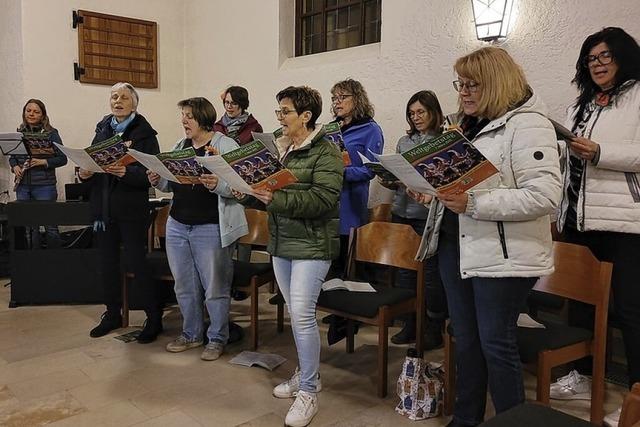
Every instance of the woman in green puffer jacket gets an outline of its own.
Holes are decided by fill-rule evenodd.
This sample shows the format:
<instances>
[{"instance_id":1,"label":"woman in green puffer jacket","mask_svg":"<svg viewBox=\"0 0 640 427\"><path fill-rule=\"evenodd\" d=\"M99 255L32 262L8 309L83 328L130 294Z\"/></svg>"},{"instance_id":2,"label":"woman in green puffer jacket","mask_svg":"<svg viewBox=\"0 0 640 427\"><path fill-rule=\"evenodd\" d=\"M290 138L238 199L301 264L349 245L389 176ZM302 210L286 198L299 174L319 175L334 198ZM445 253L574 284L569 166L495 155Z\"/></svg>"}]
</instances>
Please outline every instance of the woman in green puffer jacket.
<instances>
[{"instance_id":1,"label":"woman in green puffer jacket","mask_svg":"<svg viewBox=\"0 0 640 427\"><path fill-rule=\"evenodd\" d=\"M272 254L274 270L279 287L288 307L299 360L299 367L291 379L275 387L273 391L274 396L281 398L297 397L284 420L287 426L306 426L318 411L317 394L321 389L319 374L320 339L315 310L320 290L332 260L339 255L339 199L343 178L343 163L338 147L324 138L321 124L315 124L322 110L322 99L316 90L304 86L299 87L289 87L279 92L276 97L279 104L276 115L282 127L284 136L277 141L281 162L297 176L298 182L276 191L254 191L253 195L264 203L269 214L270 243L267 250Z\"/></svg>"}]
</instances>

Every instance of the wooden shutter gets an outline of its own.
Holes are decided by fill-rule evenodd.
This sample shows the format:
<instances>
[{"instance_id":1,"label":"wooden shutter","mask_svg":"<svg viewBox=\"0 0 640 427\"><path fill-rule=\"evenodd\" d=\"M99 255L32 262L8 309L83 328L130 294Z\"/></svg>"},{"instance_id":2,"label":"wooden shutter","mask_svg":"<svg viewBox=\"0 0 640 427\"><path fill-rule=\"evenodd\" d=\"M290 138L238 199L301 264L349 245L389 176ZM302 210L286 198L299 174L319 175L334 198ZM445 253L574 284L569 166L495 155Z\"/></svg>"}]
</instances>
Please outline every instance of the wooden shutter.
<instances>
[{"instance_id":1,"label":"wooden shutter","mask_svg":"<svg viewBox=\"0 0 640 427\"><path fill-rule=\"evenodd\" d=\"M91 83L111 85L117 82L128 82L136 87L149 88L158 88L157 67L157 26L155 22L79 10L78 29L79 61L80 72L79 79L81 83Z\"/></svg>"}]
</instances>

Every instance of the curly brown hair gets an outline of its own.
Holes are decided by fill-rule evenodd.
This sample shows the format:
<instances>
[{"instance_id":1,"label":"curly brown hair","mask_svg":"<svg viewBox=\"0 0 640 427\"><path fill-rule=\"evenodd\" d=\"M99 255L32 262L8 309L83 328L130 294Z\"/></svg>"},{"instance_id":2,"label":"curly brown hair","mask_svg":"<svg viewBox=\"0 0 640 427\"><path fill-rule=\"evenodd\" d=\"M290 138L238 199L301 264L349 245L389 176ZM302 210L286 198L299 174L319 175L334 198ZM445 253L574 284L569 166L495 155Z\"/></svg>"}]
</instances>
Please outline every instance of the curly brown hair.
<instances>
[{"instance_id":1,"label":"curly brown hair","mask_svg":"<svg viewBox=\"0 0 640 427\"><path fill-rule=\"evenodd\" d=\"M363 86L359 81L349 78L345 79L347 80L340 81L334 84L331 90L331 95L337 95L338 92L352 95L353 99L354 107L352 115L354 120L358 120L367 117L374 118L374 106L369 100L367 93ZM336 116L332 106L332 112L336 118Z\"/></svg>"}]
</instances>

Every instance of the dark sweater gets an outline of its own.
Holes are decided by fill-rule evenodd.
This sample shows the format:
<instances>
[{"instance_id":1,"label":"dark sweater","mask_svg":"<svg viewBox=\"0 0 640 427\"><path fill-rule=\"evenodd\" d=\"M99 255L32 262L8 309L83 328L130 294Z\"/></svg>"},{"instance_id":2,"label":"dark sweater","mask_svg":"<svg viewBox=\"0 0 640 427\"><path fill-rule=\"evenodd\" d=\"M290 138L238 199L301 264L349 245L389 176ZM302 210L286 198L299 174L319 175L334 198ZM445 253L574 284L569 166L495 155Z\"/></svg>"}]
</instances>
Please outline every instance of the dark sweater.
<instances>
[{"instance_id":1,"label":"dark sweater","mask_svg":"<svg viewBox=\"0 0 640 427\"><path fill-rule=\"evenodd\" d=\"M177 221L183 224L190 225L215 224L219 224L218 203L218 195L208 190L204 185L180 184L171 181L170 187L174 194L170 212L170 216ZM196 156L205 156L205 146L195 149ZM192 147L192 140L187 138L184 142L183 148L187 148ZM210 145L210 142L205 145Z\"/></svg>"}]
</instances>

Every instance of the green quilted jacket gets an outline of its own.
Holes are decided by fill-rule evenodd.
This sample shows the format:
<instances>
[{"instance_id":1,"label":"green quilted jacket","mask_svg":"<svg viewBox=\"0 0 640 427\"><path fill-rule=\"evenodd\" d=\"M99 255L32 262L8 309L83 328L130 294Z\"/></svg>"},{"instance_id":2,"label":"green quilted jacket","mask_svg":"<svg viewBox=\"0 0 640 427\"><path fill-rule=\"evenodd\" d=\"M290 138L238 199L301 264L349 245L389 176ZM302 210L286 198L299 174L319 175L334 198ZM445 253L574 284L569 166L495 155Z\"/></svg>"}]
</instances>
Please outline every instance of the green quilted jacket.
<instances>
[{"instance_id":1,"label":"green quilted jacket","mask_svg":"<svg viewBox=\"0 0 640 427\"><path fill-rule=\"evenodd\" d=\"M342 157L336 145L325 139L321 124L317 124L316 129L298 148L288 152L282 160L283 164L298 178L297 182L274 192L272 201L268 206L270 239L267 251L274 256L290 259L308 259L329 260L339 257L339 200L343 177L343 166ZM276 141L281 154L286 153L291 142L286 136Z\"/></svg>"}]
</instances>

